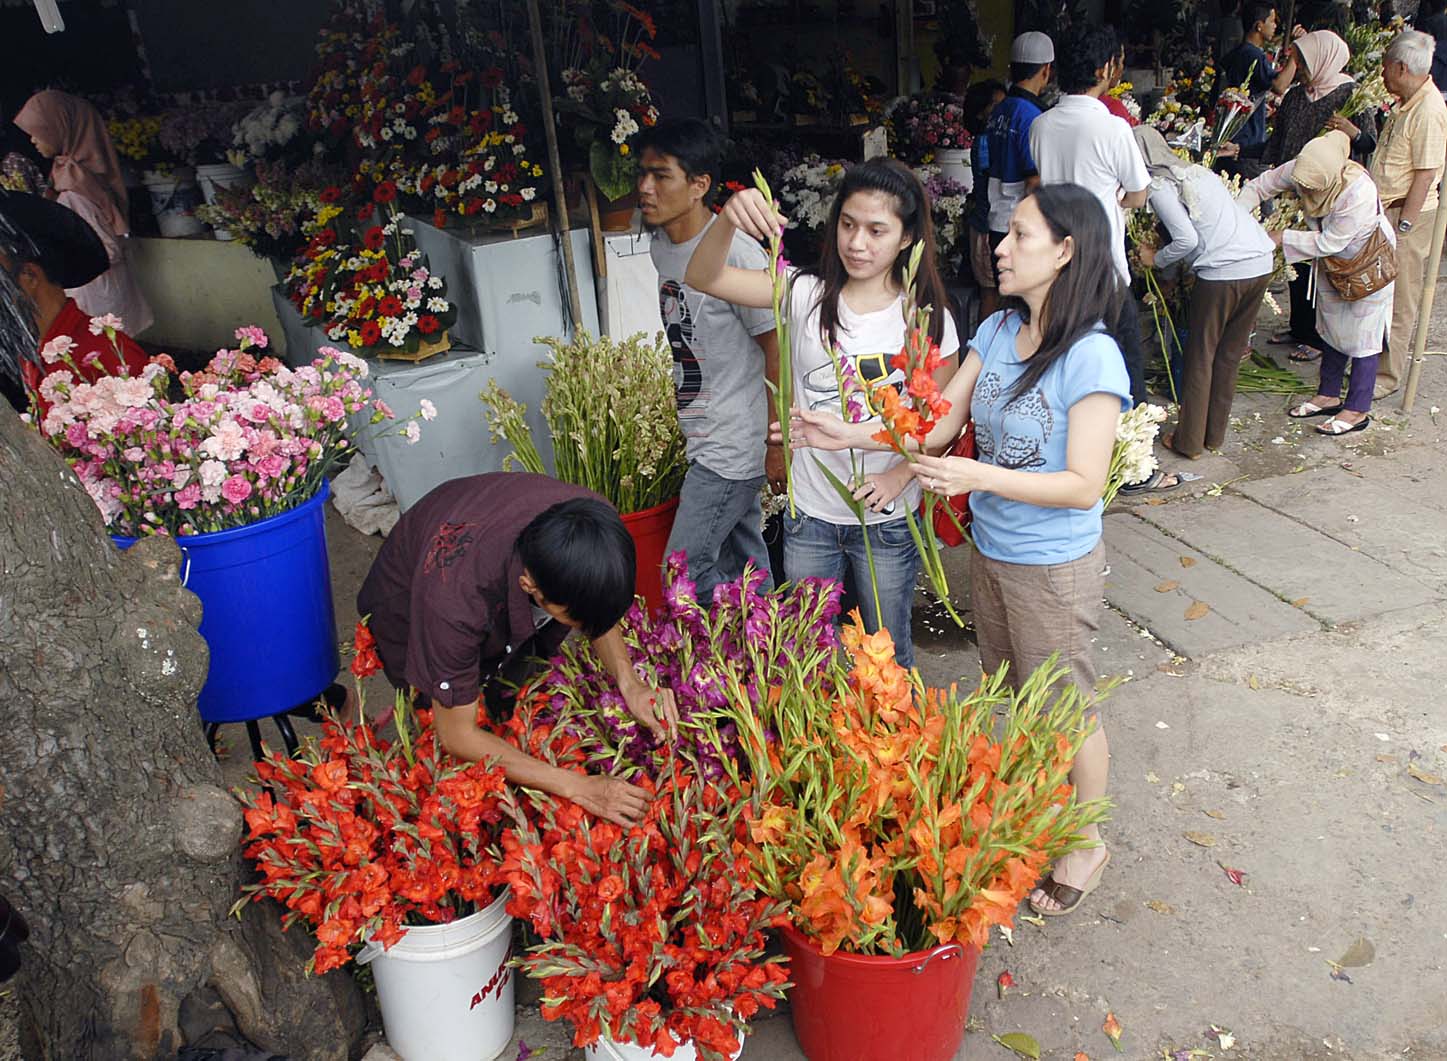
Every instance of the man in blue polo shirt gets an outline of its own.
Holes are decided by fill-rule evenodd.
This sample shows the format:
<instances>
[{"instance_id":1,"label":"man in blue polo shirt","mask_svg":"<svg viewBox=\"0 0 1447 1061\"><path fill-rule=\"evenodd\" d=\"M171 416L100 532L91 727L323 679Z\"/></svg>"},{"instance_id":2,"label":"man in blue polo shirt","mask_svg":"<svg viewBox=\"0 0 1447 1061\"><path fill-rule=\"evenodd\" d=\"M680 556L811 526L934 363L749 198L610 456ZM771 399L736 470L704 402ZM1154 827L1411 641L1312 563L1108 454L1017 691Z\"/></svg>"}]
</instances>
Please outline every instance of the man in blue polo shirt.
<instances>
[{"instance_id":1,"label":"man in blue polo shirt","mask_svg":"<svg viewBox=\"0 0 1447 1061\"><path fill-rule=\"evenodd\" d=\"M988 189L990 241L992 251L1005 238L1014 209L1029 189L1038 183L1038 172L1030 147L1030 127L1044 109L1040 96L1052 79L1055 51L1051 38L1042 32L1032 31L1019 35L1012 44L1010 62L1011 86L1006 97L991 114L985 130L989 176ZM992 254L992 263L997 271L998 265Z\"/></svg>"},{"instance_id":2,"label":"man in blue polo shirt","mask_svg":"<svg viewBox=\"0 0 1447 1061\"><path fill-rule=\"evenodd\" d=\"M1247 88L1257 106L1233 139L1234 146L1220 153L1223 160L1236 156L1236 162L1224 162L1220 168L1228 172L1239 172L1246 177L1254 177L1264 170L1259 161L1267 140L1265 95L1268 90L1280 94L1289 88L1296 75L1296 64L1290 57L1281 69L1275 67L1264 49L1267 42L1276 36L1279 15L1270 3L1254 2L1245 6L1243 18L1244 42L1223 56L1214 87L1214 95L1218 97L1224 89L1241 86L1249 80Z\"/></svg>"}]
</instances>

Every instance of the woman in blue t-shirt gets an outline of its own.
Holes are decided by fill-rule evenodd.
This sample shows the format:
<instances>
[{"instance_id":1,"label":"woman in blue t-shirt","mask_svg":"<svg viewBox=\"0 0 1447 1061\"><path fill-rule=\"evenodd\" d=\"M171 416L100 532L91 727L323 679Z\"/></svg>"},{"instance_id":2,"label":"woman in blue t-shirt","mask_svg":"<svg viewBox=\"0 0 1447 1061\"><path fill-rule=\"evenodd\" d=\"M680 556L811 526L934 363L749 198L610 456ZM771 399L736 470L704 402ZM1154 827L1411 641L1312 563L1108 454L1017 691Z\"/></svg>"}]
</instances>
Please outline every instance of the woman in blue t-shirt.
<instances>
[{"instance_id":1,"label":"woman in blue t-shirt","mask_svg":"<svg viewBox=\"0 0 1447 1061\"><path fill-rule=\"evenodd\" d=\"M966 361L942 393L953 407L925 443L932 448L958 435L968 412L974 420L980 459L920 456L911 468L924 487L944 496L969 493L975 546L971 569L973 611L982 664L988 674L1008 662L1010 681L1016 686L1056 652L1082 694L1092 695L1097 678L1090 649L1103 598L1102 499L1120 413L1129 407L1130 383L1119 349L1101 321L1114 321L1124 294L1112 263L1112 241L1105 212L1093 194L1074 184L1040 186L1018 205L997 254L1003 310L985 319L969 344ZM1110 857L1093 825L1086 833L1097 845L1065 855L1030 900L1035 911L1048 917L1069 913L1095 888ZM850 425L823 411L799 411L794 421L798 443L820 448L877 447L865 425ZM1098 799L1106 794L1109 759L1107 740L1094 711L1096 726L1074 763L1070 778L1081 799Z\"/></svg>"}]
</instances>

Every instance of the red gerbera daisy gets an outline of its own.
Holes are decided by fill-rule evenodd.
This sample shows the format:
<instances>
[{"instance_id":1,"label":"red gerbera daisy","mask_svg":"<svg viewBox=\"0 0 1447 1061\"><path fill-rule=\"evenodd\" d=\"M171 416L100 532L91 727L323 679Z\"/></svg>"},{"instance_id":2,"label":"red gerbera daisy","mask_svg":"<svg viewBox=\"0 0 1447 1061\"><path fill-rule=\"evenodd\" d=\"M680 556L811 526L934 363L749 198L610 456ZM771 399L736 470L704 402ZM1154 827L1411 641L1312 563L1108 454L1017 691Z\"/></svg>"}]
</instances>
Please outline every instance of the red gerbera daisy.
<instances>
[{"instance_id":1,"label":"red gerbera daisy","mask_svg":"<svg viewBox=\"0 0 1447 1061\"><path fill-rule=\"evenodd\" d=\"M372 219L375 209L374 205L370 203L365 203L357 208L356 215L359 221L366 222Z\"/></svg>"},{"instance_id":2,"label":"red gerbera daisy","mask_svg":"<svg viewBox=\"0 0 1447 1061\"><path fill-rule=\"evenodd\" d=\"M381 340L381 328L375 321L368 321L363 323L360 329L361 342L364 347L372 347L378 345Z\"/></svg>"},{"instance_id":3,"label":"red gerbera daisy","mask_svg":"<svg viewBox=\"0 0 1447 1061\"><path fill-rule=\"evenodd\" d=\"M326 188L321 192L319 198L322 203L329 204L337 202L341 196L341 189L334 185Z\"/></svg>"},{"instance_id":4,"label":"red gerbera daisy","mask_svg":"<svg viewBox=\"0 0 1447 1061\"><path fill-rule=\"evenodd\" d=\"M383 230L380 226L373 226L368 229L363 238L364 245L371 250L378 250L382 248L385 242L385 234Z\"/></svg>"},{"instance_id":5,"label":"red gerbera daisy","mask_svg":"<svg viewBox=\"0 0 1447 1061\"><path fill-rule=\"evenodd\" d=\"M391 181L384 181L376 187L373 196L374 200L378 203L388 203L396 199L397 189L396 184Z\"/></svg>"},{"instance_id":6,"label":"red gerbera daisy","mask_svg":"<svg viewBox=\"0 0 1447 1061\"><path fill-rule=\"evenodd\" d=\"M440 328L440 322L435 316L429 315L424 315L419 318L417 325L419 331L424 335L434 335Z\"/></svg>"},{"instance_id":7,"label":"red gerbera daisy","mask_svg":"<svg viewBox=\"0 0 1447 1061\"><path fill-rule=\"evenodd\" d=\"M402 312L403 308L401 300L396 295L388 295L381 299L378 305L378 311L381 316L389 318L400 316Z\"/></svg>"},{"instance_id":8,"label":"red gerbera daisy","mask_svg":"<svg viewBox=\"0 0 1447 1061\"><path fill-rule=\"evenodd\" d=\"M439 209L434 212L433 223L435 228L445 228L446 224L447 216L444 210Z\"/></svg>"}]
</instances>

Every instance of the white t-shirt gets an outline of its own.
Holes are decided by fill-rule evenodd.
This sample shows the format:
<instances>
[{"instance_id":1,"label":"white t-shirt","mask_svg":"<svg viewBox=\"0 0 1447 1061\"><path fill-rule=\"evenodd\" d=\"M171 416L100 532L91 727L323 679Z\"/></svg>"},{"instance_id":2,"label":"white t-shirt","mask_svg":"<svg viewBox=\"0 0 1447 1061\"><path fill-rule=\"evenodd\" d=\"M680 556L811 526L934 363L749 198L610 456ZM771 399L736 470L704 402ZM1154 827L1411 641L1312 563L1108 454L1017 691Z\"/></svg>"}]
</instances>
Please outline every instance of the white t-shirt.
<instances>
[{"instance_id":1,"label":"white t-shirt","mask_svg":"<svg viewBox=\"0 0 1447 1061\"><path fill-rule=\"evenodd\" d=\"M790 337L794 402L802 408L823 409L840 414L841 400L834 366L824 342L816 303L823 282L811 275L795 274L790 307ZM817 464L825 464L844 484L886 470L903 459L894 453L874 451L823 451L805 448L793 451L792 472L796 504L806 515L837 525L857 525L858 519ZM905 374L888 366L890 360L903 349L905 334L903 294L892 305L871 313L854 313L841 296L837 340L841 356L852 361L860 379L870 386L884 379L903 388ZM865 510L865 522L873 524L904 518L906 510L919 507L921 488L913 481L894 502L891 511L880 513ZM944 313L941 352L946 356L957 355L960 346L956 326L946 306L935 310Z\"/></svg>"},{"instance_id":2,"label":"white t-shirt","mask_svg":"<svg viewBox=\"0 0 1447 1061\"><path fill-rule=\"evenodd\" d=\"M1127 122L1112 114L1098 99L1083 95L1068 95L1034 121L1030 130L1030 144L1042 185L1074 183L1092 192L1104 206L1111 233L1113 258L1123 283L1130 284L1130 272L1126 255L1124 213L1119 204L1120 191L1137 192L1148 188L1151 179Z\"/></svg>"}]
</instances>

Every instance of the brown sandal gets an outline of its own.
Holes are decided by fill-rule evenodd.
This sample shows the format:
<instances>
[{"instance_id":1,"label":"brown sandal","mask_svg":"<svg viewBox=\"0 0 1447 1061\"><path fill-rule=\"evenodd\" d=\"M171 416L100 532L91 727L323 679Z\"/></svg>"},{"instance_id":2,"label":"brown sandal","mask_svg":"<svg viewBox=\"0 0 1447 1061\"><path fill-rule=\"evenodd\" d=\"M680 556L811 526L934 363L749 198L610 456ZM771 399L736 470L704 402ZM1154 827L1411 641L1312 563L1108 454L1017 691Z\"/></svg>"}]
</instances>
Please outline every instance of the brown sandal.
<instances>
[{"instance_id":1,"label":"brown sandal","mask_svg":"<svg viewBox=\"0 0 1447 1061\"><path fill-rule=\"evenodd\" d=\"M1031 898L1029 905L1036 915L1047 917L1056 917L1070 914L1096 889L1110 860L1110 852L1107 851L1105 858L1093 873L1082 888L1078 889L1061 883L1050 877L1039 886L1039 890L1055 903L1059 904L1059 909L1038 906Z\"/></svg>"}]
</instances>

